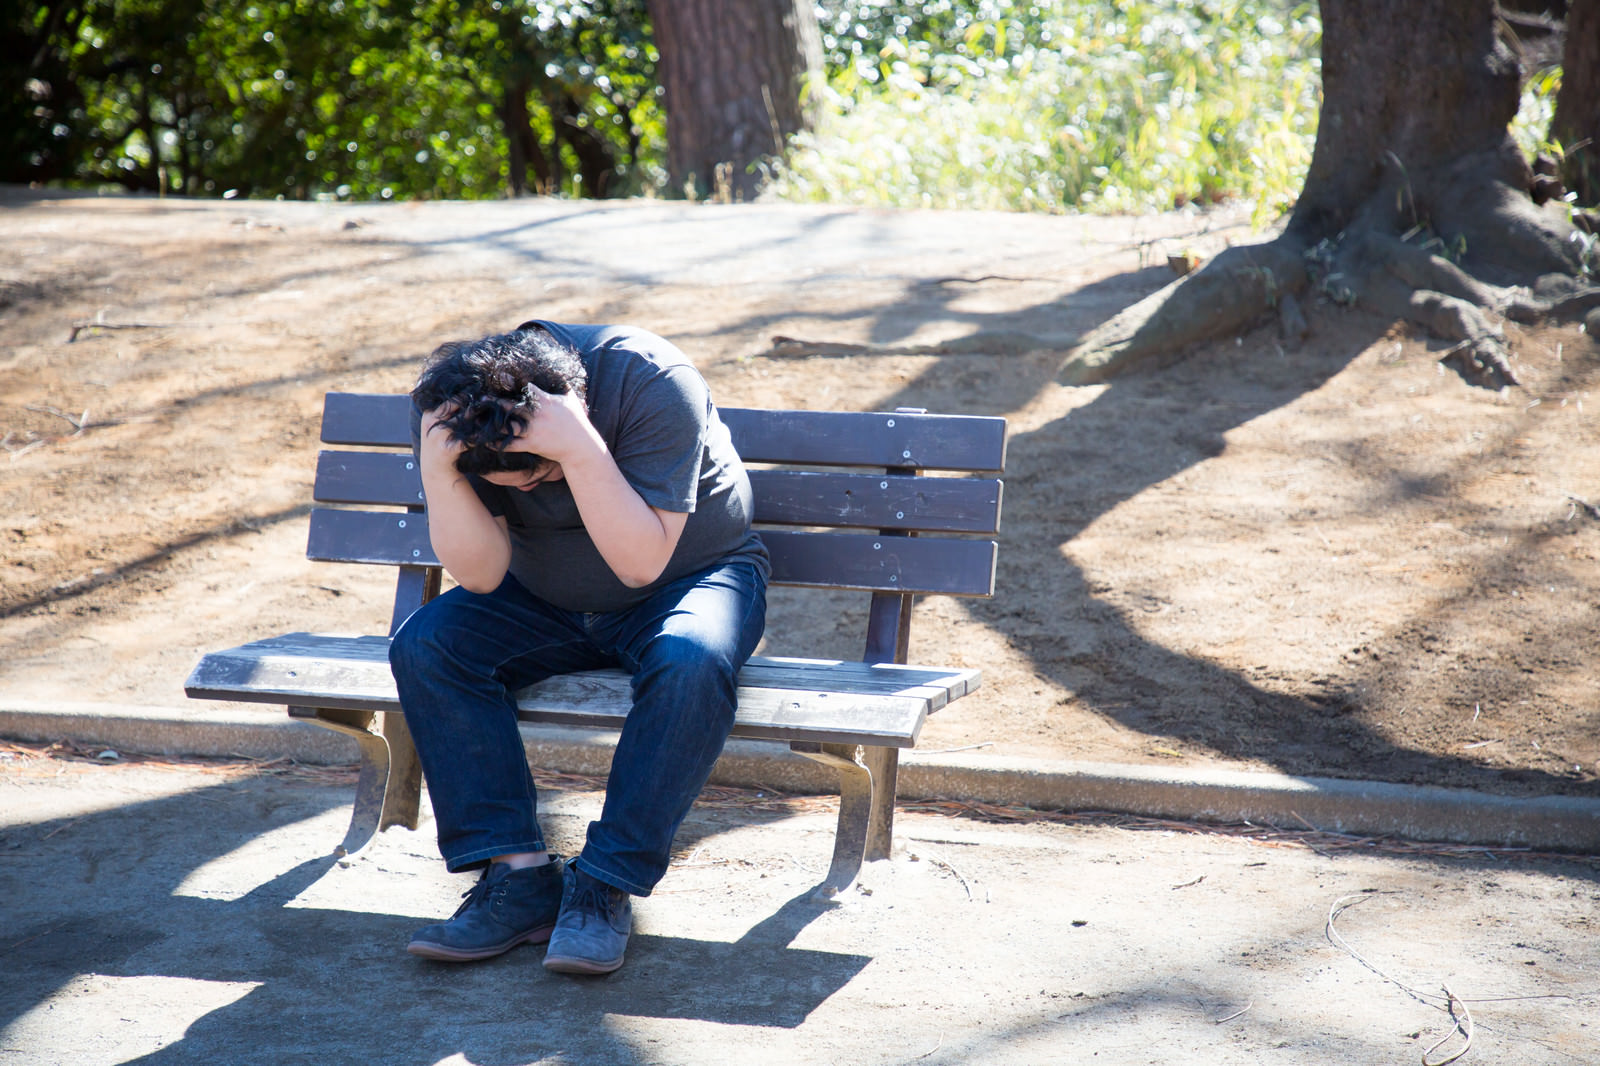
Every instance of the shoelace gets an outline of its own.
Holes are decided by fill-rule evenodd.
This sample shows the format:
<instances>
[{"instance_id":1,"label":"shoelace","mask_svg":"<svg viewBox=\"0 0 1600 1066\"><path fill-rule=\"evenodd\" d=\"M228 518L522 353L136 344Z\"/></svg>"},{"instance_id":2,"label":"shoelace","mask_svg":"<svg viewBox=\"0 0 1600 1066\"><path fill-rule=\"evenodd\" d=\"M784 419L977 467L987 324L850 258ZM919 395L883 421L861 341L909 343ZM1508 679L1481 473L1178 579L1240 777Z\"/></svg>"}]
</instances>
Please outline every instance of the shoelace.
<instances>
[{"instance_id":1,"label":"shoelace","mask_svg":"<svg viewBox=\"0 0 1600 1066\"><path fill-rule=\"evenodd\" d=\"M452 916L452 919L459 917L468 910L480 902L493 890L500 889L504 886L506 879L502 878L495 882L488 882L486 870L478 881L463 894L463 902Z\"/></svg>"},{"instance_id":2,"label":"shoelace","mask_svg":"<svg viewBox=\"0 0 1600 1066\"><path fill-rule=\"evenodd\" d=\"M609 922L612 917L612 891L609 886L597 881L590 881L575 889L570 905L571 911L579 916L582 922L586 922L590 913L596 913L604 920Z\"/></svg>"}]
</instances>

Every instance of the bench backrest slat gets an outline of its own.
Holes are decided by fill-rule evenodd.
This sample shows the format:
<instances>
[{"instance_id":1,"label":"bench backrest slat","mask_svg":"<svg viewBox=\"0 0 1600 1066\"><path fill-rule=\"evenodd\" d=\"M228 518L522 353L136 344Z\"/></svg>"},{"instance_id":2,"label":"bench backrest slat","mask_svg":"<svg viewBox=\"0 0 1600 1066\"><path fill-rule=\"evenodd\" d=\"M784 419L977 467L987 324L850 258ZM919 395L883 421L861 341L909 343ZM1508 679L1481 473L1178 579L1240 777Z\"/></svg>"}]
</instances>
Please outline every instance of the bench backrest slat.
<instances>
[{"instance_id":1,"label":"bench backrest slat","mask_svg":"<svg viewBox=\"0 0 1600 1066\"><path fill-rule=\"evenodd\" d=\"M422 506L424 502L420 472L409 449L404 452L370 452L324 451L319 453L313 497L319 503L408 506Z\"/></svg>"},{"instance_id":2,"label":"bench backrest slat","mask_svg":"<svg viewBox=\"0 0 1600 1066\"><path fill-rule=\"evenodd\" d=\"M966 539L763 530L760 534L772 555L772 584L916 594L992 596L997 546L992 542ZM315 561L422 566L439 566L428 539L426 523L419 514L319 508L312 510L307 555Z\"/></svg>"},{"instance_id":3,"label":"bench backrest slat","mask_svg":"<svg viewBox=\"0 0 1600 1066\"><path fill-rule=\"evenodd\" d=\"M895 475L756 469L749 471L757 505L755 520L761 524L932 532L996 533L1001 509L1002 483L996 479L962 478L923 478ZM421 507L423 500L420 474L410 453L325 451L318 456L314 498L319 503Z\"/></svg>"},{"instance_id":4,"label":"bench backrest slat","mask_svg":"<svg viewBox=\"0 0 1600 1066\"><path fill-rule=\"evenodd\" d=\"M721 413L742 455L751 466L758 530L773 557L773 584L862 590L892 595L895 603L913 594L992 596L997 548L992 540L974 539L971 534L993 534L999 527L1003 485L994 477L912 475L907 468L953 474L994 473L1004 467L1005 420L998 418L907 413L816 412L723 408ZM307 555L314 560L436 568L438 564L428 538L419 472L409 446L409 396L331 393L326 397L322 434L325 444L380 450L326 450L319 457L311 518ZM801 465L828 469L789 469Z\"/></svg>"},{"instance_id":5,"label":"bench backrest slat","mask_svg":"<svg viewBox=\"0 0 1600 1066\"><path fill-rule=\"evenodd\" d=\"M999 474L1005 465L1006 420L990 417L905 413L784 411L718 407L737 449L746 462L854 467L910 467L942 471ZM409 398L403 394L381 395L329 393L326 400L322 430L323 443L388 447L409 447Z\"/></svg>"},{"instance_id":6,"label":"bench backrest slat","mask_svg":"<svg viewBox=\"0 0 1600 1066\"><path fill-rule=\"evenodd\" d=\"M749 471L756 502L755 522L778 525L908 530L934 532L994 533L998 530L1003 484L997 479L917 477L786 470L754 469Z\"/></svg>"},{"instance_id":7,"label":"bench backrest slat","mask_svg":"<svg viewBox=\"0 0 1600 1066\"><path fill-rule=\"evenodd\" d=\"M999 473L1003 469L1005 456L1005 420L991 417L868 412L778 411L732 408L718 408L740 454L745 462L886 468L901 467L947 471Z\"/></svg>"},{"instance_id":8,"label":"bench backrest slat","mask_svg":"<svg viewBox=\"0 0 1600 1066\"><path fill-rule=\"evenodd\" d=\"M410 448L410 397L405 394L359 394L330 392L326 395L320 440L329 444Z\"/></svg>"},{"instance_id":9,"label":"bench backrest slat","mask_svg":"<svg viewBox=\"0 0 1600 1066\"><path fill-rule=\"evenodd\" d=\"M997 548L994 542L964 539L761 530L761 536L772 557L772 584L885 592L969 596L993 595Z\"/></svg>"}]
</instances>

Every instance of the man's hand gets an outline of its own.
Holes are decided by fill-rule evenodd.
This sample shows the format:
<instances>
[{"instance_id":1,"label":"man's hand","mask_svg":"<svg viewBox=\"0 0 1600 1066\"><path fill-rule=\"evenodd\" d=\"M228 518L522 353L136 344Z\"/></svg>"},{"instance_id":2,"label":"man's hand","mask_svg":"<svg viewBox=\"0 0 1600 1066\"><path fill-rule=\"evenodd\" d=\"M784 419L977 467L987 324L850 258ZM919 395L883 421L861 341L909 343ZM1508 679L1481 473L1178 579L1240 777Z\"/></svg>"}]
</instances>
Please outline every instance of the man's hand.
<instances>
[{"instance_id":1,"label":"man's hand","mask_svg":"<svg viewBox=\"0 0 1600 1066\"><path fill-rule=\"evenodd\" d=\"M533 453L563 465L584 455L606 450L602 439L590 421L584 403L573 393L549 394L532 385L534 404L532 411L525 413L523 430L504 447L506 451Z\"/></svg>"},{"instance_id":2,"label":"man's hand","mask_svg":"<svg viewBox=\"0 0 1600 1066\"><path fill-rule=\"evenodd\" d=\"M434 453L433 457L445 461L452 470L457 458L466 447L453 436L447 427L441 425L441 420L454 412L450 404L422 413L420 428L421 450L426 453L430 451Z\"/></svg>"},{"instance_id":3,"label":"man's hand","mask_svg":"<svg viewBox=\"0 0 1600 1066\"><path fill-rule=\"evenodd\" d=\"M480 594L494 590L504 578L510 562L510 543L504 522L490 514L465 476L456 467L456 460L465 448L439 421L450 413L448 405L423 413L420 428L419 462L429 519L430 542L438 559L458 584Z\"/></svg>"},{"instance_id":4,"label":"man's hand","mask_svg":"<svg viewBox=\"0 0 1600 1066\"><path fill-rule=\"evenodd\" d=\"M602 437L589 420L584 404L574 393L550 394L534 388L536 405L522 431L505 449L534 453L554 462L570 489L589 537L617 578L629 587L642 587L657 579L670 561L687 520L687 514L649 506L623 477Z\"/></svg>"}]
</instances>

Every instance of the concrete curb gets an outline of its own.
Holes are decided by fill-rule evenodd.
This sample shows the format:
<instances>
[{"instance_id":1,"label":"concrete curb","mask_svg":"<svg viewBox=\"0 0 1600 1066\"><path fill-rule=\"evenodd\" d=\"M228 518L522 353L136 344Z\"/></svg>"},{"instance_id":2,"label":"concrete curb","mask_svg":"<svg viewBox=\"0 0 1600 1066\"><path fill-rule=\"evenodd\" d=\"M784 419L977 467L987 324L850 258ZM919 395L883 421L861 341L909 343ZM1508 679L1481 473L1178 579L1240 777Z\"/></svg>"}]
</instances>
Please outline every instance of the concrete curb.
<instances>
[{"instance_id":1,"label":"concrete curb","mask_svg":"<svg viewBox=\"0 0 1600 1066\"><path fill-rule=\"evenodd\" d=\"M1053 761L975 754L920 754L912 750L902 757L898 788L901 799L949 799L1060 810L1103 811L1172 819L1301 827L1365 836L1600 854L1600 799L1567 796L1509 797L1467 790L1255 772L1208 770L1179 771L1134 765ZM37 743L66 739L147 754L290 758L315 765L355 762L357 749L351 739L259 706L215 704L176 708L127 705L12 701L0 707L0 737ZM835 773L776 744L731 740L713 775L712 783L796 793L836 792ZM609 769L613 736L610 732L559 727L523 726L524 742L532 762L554 772L601 775Z\"/></svg>"}]
</instances>

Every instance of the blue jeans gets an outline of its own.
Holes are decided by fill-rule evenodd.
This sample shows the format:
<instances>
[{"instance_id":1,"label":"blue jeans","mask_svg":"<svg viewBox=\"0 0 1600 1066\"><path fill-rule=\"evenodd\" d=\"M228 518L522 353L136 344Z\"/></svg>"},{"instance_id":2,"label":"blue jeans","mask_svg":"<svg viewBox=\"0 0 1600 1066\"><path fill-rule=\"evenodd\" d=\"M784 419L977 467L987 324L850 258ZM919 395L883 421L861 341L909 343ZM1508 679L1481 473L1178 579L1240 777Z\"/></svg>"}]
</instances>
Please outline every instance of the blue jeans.
<instances>
[{"instance_id":1,"label":"blue jeans","mask_svg":"<svg viewBox=\"0 0 1600 1066\"><path fill-rule=\"evenodd\" d=\"M440 850L451 872L481 866L498 854L544 850L534 785L521 742L512 692L556 674L616 666L631 674L633 703L616 746L601 817L590 825L577 865L591 876L636 895L648 895L667 869L672 839L713 769L734 721L737 675L765 629L765 568L736 561L665 584L632 609L600 613L568 612L536 598L510 576L492 593L478 595L457 587L424 605L406 621L391 643L390 660L405 718L415 740L435 815Z\"/></svg>"}]
</instances>

